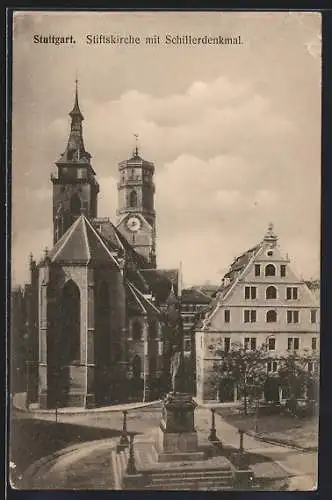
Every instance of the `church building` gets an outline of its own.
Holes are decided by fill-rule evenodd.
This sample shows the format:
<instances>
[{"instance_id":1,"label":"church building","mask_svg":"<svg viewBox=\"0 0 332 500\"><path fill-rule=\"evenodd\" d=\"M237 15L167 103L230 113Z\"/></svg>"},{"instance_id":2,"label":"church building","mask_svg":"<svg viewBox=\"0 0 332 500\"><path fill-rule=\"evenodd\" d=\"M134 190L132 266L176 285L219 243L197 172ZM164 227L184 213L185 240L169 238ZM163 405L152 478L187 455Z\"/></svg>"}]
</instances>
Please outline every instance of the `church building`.
<instances>
[{"instance_id":1,"label":"church building","mask_svg":"<svg viewBox=\"0 0 332 500\"><path fill-rule=\"evenodd\" d=\"M88 407L120 401L143 400L159 397L161 392L167 389L167 380L170 346L174 342L167 329L167 304L177 302L180 294L178 270L157 270L156 253L156 216L154 208L154 164L143 159L136 146L132 156L119 164L118 205L116 225L108 218L98 218L98 194L100 189L90 153L85 149L82 126L84 118L80 109L76 82L74 106L70 113L71 123L68 141L64 151L56 162L56 173L51 175L53 190L53 248L45 250L43 258L38 262L30 258L31 281L30 286L30 315L27 321L28 333L34 348L28 364L28 400L42 408L73 406Z\"/></svg>"}]
</instances>

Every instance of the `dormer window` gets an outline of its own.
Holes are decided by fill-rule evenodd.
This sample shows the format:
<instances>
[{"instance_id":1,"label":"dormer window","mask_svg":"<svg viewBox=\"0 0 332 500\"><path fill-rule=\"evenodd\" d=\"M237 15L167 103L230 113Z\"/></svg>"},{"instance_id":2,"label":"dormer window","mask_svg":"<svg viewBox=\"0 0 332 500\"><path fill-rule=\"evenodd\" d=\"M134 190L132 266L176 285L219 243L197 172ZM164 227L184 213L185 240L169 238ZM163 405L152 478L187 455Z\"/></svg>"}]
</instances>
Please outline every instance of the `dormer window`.
<instances>
[{"instance_id":1,"label":"dormer window","mask_svg":"<svg viewBox=\"0 0 332 500\"><path fill-rule=\"evenodd\" d=\"M266 322L269 323L273 323L277 321L277 312L274 310L269 310L266 315Z\"/></svg>"},{"instance_id":2,"label":"dormer window","mask_svg":"<svg viewBox=\"0 0 332 500\"><path fill-rule=\"evenodd\" d=\"M315 309L311 310L310 314L311 318L311 323L317 323L317 310L313 310Z\"/></svg>"},{"instance_id":3,"label":"dormer window","mask_svg":"<svg viewBox=\"0 0 332 500\"><path fill-rule=\"evenodd\" d=\"M230 321L230 310L226 309L225 311L224 309L224 321L225 323L229 323Z\"/></svg>"},{"instance_id":4,"label":"dormer window","mask_svg":"<svg viewBox=\"0 0 332 500\"><path fill-rule=\"evenodd\" d=\"M253 300L256 299L257 293L257 288L254 286L245 286L245 299L249 299Z\"/></svg>"},{"instance_id":5,"label":"dormer window","mask_svg":"<svg viewBox=\"0 0 332 500\"><path fill-rule=\"evenodd\" d=\"M272 264L268 264L265 268L265 276L275 276L276 272L275 266Z\"/></svg>"},{"instance_id":6,"label":"dormer window","mask_svg":"<svg viewBox=\"0 0 332 500\"><path fill-rule=\"evenodd\" d=\"M277 291L276 287L272 286L268 286L266 290L266 299L276 299L277 297Z\"/></svg>"},{"instance_id":7,"label":"dormer window","mask_svg":"<svg viewBox=\"0 0 332 500\"><path fill-rule=\"evenodd\" d=\"M287 287L286 290L286 299L289 300L297 300L298 298L298 287Z\"/></svg>"}]
</instances>

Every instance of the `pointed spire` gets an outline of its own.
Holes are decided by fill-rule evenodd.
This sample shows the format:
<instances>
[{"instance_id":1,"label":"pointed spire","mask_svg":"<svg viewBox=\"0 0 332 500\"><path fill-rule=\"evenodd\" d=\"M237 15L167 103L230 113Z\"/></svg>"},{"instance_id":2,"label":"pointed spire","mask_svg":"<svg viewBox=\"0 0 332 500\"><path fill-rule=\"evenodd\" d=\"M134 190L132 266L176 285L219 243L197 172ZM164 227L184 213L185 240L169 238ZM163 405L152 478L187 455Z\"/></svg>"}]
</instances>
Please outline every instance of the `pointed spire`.
<instances>
[{"instance_id":1,"label":"pointed spire","mask_svg":"<svg viewBox=\"0 0 332 500\"><path fill-rule=\"evenodd\" d=\"M174 287L174 283L171 283L171 287L169 295L166 302L169 305L173 304L177 304L178 303L178 299L175 293Z\"/></svg>"},{"instance_id":2,"label":"pointed spire","mask_svg":"<svg viewBox=\"0 0 332 500\"><path fill-rule=\"evenodd\" d=\"M84 118L80 110L78 100L78 81L76 77L75 84L75 89L74 106L72 110L69 114L71 118L71 123L70 132L66 149L61 158L61 162L84 162L84 160L89 162L91 157L89 153L85 151L83 137L82 122Z\"/></svg>"},{"instance_id":3,"label":"pointed spire","mask_svg":"<svg viewBox=\"0 0 332 500\"><path fill-rule=\"evenodd\" d=\"M80 118L81 121L85 120L80 110L78 100L78 80L76 76L75 83L75 93L74 106L72 110L69 114L72 118L76 117L76 116Z\"/></svg>"},{"instance_id":4,"label":"pointed spire","mask_svg":"<svg viewBox=\"0 0 332 500\"><path fill-rule=\"evenodd\" d=\"M35 262L32 252L30 252L29 257L29 268L31 272L33 270L35 266Z\"/></svg>"},{"instance_id":5,"label":"pointed spire","mask_svg":"<svg viewBox=\"0 0 332 500\"><path fill-rule=\"evenodd\" d=\"M182 296L183 277L182 274L182 262L180 261L179 269L178 274L178 297L181 298Z\"/></svg>"}]
</instances>

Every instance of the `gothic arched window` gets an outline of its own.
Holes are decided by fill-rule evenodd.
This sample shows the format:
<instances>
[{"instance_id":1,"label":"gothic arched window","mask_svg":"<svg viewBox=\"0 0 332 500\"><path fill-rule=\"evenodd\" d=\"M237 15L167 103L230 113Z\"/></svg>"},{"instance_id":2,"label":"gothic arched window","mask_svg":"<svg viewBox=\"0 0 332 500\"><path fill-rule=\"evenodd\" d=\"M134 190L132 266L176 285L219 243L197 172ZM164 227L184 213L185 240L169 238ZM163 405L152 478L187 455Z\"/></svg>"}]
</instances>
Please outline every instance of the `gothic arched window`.
<instances>
[{"instance_id":1,"label":"gothic arched window","mask_svg":"<svg viewBox=\"0 0 332 500\"><path fill-rule=\"evenodd\" d=\"M81 199L77 193L74 193L70 200L70 210L73 216L74 215L80 215L81 211L82 204Z\"/></svg>"},{"instance_id":2,"label":"gothic arched window","mask_svg":"<svg viewBox=\"0 0 332 500\"><path fill-rule=\"evenodd\" d=\"M135 321L132 326L132 336L134 341L140 341L142 338L142 326L140 322L139 321Z\"/></svg>"},{"instance_id":3,"label":"gothic arched window","mask_svg":"<svg viewBox=\"0 0 332 500\"><path fill-rule=\"evenodd\" d=\"M276 299L277 297L277 290L275 286L268 286L266 290L266 299Z\"/></svg>"},{"instance_id":4,"label":"gothic arched window","mask_svg":"<svg viewBox=\"0 0 332 500\"><path fill-rule=\"evenodd\" d=\"M133 190L132 192L131 190L130 197L130 206L132 207L136 207L137 205L137 194L135 190Z\"/></svg>"},{"instance_id":5,"label":"gothic arched window","mask_svg":"<svg viewBox=\"0 0 332 500\"><path fill-rule=\"evenodd\" d=\"M266 322L268 323L272 323L277 321L277 312L274 310L269 310L266 315Z\"/></svg>"},{"instance_id":6,"label":"gothic arched window","mask_svg":"<svg viewBox=\"0 0 332 500\"><path fill-rule=\"evenodd\" d=\"M265 276L275 276L276 272L275 266L272 264L268 264L265 268Z\"/></svg>"},{"instance_id":7,"label":"gothic arched window","mask_svg":"<svg viewBox=\"0 0 332 500\"><path fill-rule=\"evenodd\" d=\"M64 216L62 204L60 204L57 209L56 213L55 222L55 232L56 240L57 240L61 237L64 232Z\"/></svg>"},{"instance_id":8,"label":"gothic arched window","mask_svg":"<svg viewBox=\"0 0 332 500\"><path fill-rule=\"evenodd\" d=\"M65 365L74 362L80 362L80 292L78 286L70 279L64 286L63 288L61 300L61 316L62 328L61 343L60 347L61 351L61 357Z\"/></svg>"}]
</instances>

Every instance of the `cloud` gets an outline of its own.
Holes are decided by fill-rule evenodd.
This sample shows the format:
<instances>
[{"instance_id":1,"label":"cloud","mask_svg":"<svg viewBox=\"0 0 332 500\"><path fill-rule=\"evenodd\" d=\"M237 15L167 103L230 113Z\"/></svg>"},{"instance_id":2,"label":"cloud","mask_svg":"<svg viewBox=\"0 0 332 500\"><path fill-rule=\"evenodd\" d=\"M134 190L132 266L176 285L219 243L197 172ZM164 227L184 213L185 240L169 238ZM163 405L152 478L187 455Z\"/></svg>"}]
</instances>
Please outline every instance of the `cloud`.
<instances>
[{"instance_id":1,"label":"cloud","mask_svg":"<svg viewBox=\"0 0 332 500\"><path fill-rule=\"evenodd\" d=\"M225 77L220 77L210 82L194 82L181 94L173 94L162 98L132 90L122 94L118 100L101 103L91 101L84 103L85 115L89 116L86 133L89 143L94 145L94 149L105 157L110 151L110 147L116 150L127 149L134 132L139 131L143 151L150 157L167 161L188 152L199 157L215 156L224 148L244 149L253 147L255 141L258 145L264 141L278 141L278 137L293 131L294 127L291 121L279 114L277 109L273 109L272 101L254 92L250 86L229 80ZM65 129L65 121L60 128Z\"/></svg>"},{"instance_id":2,"label":"cloud","mask_svg":"<svg viewBox=\"0 0 332 500\"><path fill-rule=\"evenodd\" d=\"M164 267L175 265L182 258L186 282L215 280L220 270L226 268L234 256L261 239L269 222L273 221L285 251L298 252L303 272L314 275L318 270L320 177L320 61L310 56L320 45L317 17L268 14L233 13L228 17L223 15L220 23L231 31L242 31L247 45L235 53L212 48L207 51L185 49L167 50L161 47L147 52L100 48L88 49L78 44L75 50L53 50L51 59L45 48L26 51L31 31L58 27L102 32L110 27L108 16L43 16L33 20L29 17L18 26L14 60L13 185L13 225L19 237L13 239L13 258L18 279L23 279L22 257L34 242L49 234L52 218L51 184L49 178L52 164L64 150L68 138L70 109L73 103L69 79L74 77L74 67L81 66L80 104L84 117L84 139L100 184L99 215L116 219L118 162L128 158L134 145L133 133L139 133L140 150L143 157L155 163L158 258ZM179 20L177 15L172 18L174 30L195 25L185 16ZM139 24L131 17L135 31L148 29L143 15ZM218 31L221 24L211 24L212 19L204 16L199 20ZM112 27L121 30L121 15ZM201 23L194 30L202 32Z\"/></svg>"}]
</instances>

